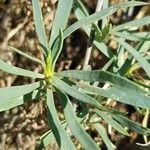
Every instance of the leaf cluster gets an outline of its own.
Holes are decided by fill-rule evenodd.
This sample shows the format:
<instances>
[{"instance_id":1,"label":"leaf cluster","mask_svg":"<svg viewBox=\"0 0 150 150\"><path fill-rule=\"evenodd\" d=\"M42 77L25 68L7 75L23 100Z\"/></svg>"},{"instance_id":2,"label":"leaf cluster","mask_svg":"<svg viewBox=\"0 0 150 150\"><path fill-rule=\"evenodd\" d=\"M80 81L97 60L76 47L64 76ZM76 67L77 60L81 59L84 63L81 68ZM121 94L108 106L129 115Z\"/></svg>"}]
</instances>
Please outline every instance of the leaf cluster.
<instances>
[{"instance_id":1,"label":"leaf cluster","mask_svg":"<svg viewBox=\"0 0 150 150\"><path fill-rule=\"evenodd\" d=\"M62 150L69 150L76 149L71 139L76 138L84 149L95 150L100 148L85 130L86 125L87 126L93 127L99 134L109 150L113 150L115 147L108 137L106 130L102 124L102 119L120 133L128 136L129 134L125 127L143 135L150 136L150 129L128 119L127 114L121 112L115 109L109 107L106 103L108 98L120 102L131 105L139 109L149 109L150 107L149 86L136 82L131 70L135 70L132 67L136 64L140 65L144 70L147 78L149 79L150 75L150 66L149 61L150 59L147 53L150 46L150 34L147 32L139 32L135 30L130 31L131 27L139 27L150 23L150 16L145 17L115 26L111 26L107 21L108 17L119 9L122 9L135 6L148 5L147 3L133 1L120 3L109 7L107 6L108 2L107 0L103 4L104 6L102 10L91 15L89 15L85 7L80 0L59 0L50 36L48 41L45 31L39 0L32 0L33 14L36 31L43 55L44 60L40 60L29 55L13 47L9 46L9 49L41 65L43 69L43 73L39 73L16 67L8 64L2 60L0 60L0 69L9 73L33 78L38 80L33 84L0 88L0 112L22 104L28 101L41 97L45 98L45 105L47 112L48 123L51 129L43 135L41 137L41 148L46 147L51 141L55 139ZM109 59L108 63L100 70L70 70L58 72L55 72L55 66L62 49L64 39L81 27L82 27L92 41L92 47L96 47L100 51ZM54 93L56 92L59 97L65 118L62 122L57 115L57 108L55 105ZM118 43L118 48L115 55L106 44L108 39L114 40ZM67 28L67 23L71 9L74 12L78 21L68 27ZM80 111L75 111L71 100L70 99L72 96L81 107ZM95 23L100 20L102 20L102 27L100 27ZM132 41L136 43L134 47L127 41ZM124 58L125 52L128 52L128 58ZM69 128L72 132L69 132L65 129ZM101 82L104 87L99 86ZM127 78L131 77L132 81ZM106 84L108 88L104 88ZM146 87L149 90L145 90Z\"/></svg>"}]
</instances>

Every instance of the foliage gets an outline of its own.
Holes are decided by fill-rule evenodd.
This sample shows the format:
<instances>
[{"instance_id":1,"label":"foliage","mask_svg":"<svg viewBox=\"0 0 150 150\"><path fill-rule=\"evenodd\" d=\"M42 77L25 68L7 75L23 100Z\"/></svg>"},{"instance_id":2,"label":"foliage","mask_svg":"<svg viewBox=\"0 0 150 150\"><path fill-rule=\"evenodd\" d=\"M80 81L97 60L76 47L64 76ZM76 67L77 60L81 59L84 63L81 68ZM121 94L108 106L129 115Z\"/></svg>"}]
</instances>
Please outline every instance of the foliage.
<instances>
[{"instance_id":1,"label":"foliage","mask_svg":"<svg viewBox=\"0 0 150 150\"><path fill-rule=\"evenodd\" d=\"M47 116L49 125L51 129L43 135L41 137L41 147L46 147L52 140L56 140L60 148L65 150L76 149L71 139L73 137L77 139L84 149L100 149L99 147L85 130L85 126L89 126L95 128L103 140L109 150L116 148L109 139L101 121L94 121L97 120L102 119L109 124L116 130L122 134L128 135L128 131L125 127L135 131L140 134L148 136L150 135L150 129L146 128L139 124L128 119L126 114L123 113L106 105L107 98L137 107L138 109L143 108L143 109L150 108L150 99L148 90L145 90L145 87L149 89L149 87L138 82L133 82L135 78L132 73L133 67L136 64L140 65L146 73L146 76L149 80L150 74L150 70L149 57L147 57L147 49L143 47L150 38L149 33L145 32L140 33L136 30L130 30L131 27L139 27L150 23L150 16L143 17L143 18L118 25L113 27L106 21L108 17L119 9L143 5L147 5L147 3L133 1L120 3L106 8L108 0L104 2L104 9L99 12L89 15L88 12L80 0L59 0L55 17L49 40L48 40L45 32L40 4L39 0L32 0L35 28L44 57L44 61L32 57L18 49L11 47L8 48L41 65L43 69L43 74L9 65L2 60L0 60L0 69L9 73L33 78L37 79L37 82L27 85L0 88L0 112L22 104L27 101L41 97L45 98L45 106L47 110ZM92 46L96 48L109 58L108 63L100 70L70 70L59 72L55 72L55 65L62 49L64 39L76 30L82 27L89 37L93 36ZM57 112L57 107L55 106L54 93L58 95L64 112L65 120L60 121ZM115 40L118 44L118 48L115 54L107 47L107 43L108 39ZM78 20L78 21L66 28L68 18L71 10L72 8ZM81 110L76 112L70 99L72 97L81 106ZM99 27L95 22L99 21L102 20L102 27ZM130 45L129 41L136 41L136 46ZM123 56L127 50L129 58L124 58ZM108 89L97 85L107 85ZM72 131L70 132L66 131L67 126ZM132 81L127 78L131 77ZM91 34L91 29L93 33Z\"/></svg>"}]
</instances>

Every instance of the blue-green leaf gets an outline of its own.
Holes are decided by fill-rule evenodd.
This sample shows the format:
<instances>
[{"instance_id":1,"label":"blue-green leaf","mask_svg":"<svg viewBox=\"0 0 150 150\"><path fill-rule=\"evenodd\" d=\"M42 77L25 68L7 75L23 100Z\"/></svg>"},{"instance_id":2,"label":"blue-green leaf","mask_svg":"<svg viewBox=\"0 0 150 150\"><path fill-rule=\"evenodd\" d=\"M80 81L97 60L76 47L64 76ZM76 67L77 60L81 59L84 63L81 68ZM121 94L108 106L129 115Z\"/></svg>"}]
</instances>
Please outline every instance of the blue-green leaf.
<instances>
[{"instance_id":1,"label":"blue-green leaf","mask_svg":"<svg viewBox=\"0 0 150 150\"><path fill-rule=\"evenodd\" d=\"M39 0L32 0L33 12L34 21L37 35L40 43L42 46L43 48L44 46L43 51L43 52L46 56L48 52L47 53L48 46L47 39L44 27L43 19L41 9Z\"/></svg>"},{"instance_id":2,"label":"blue-green leaf","mask_svg":"<svg viewBox=\"0 0 150 150\"><path fill-rule=\"evenodd\" d=\"M27 94L25 94L21 96L13 98L4 99L3 101L1 98L0 103L0 112L5 110L10 109L17 106L24 104L24 103L40 97L42 96L42 94L40 90L34 90L34 91Z\"/></svg>"},{"instance_id":3,"label":"blue-green leaf","mask_svg":"<svg viewBox=\"0 0 150 150\"><path fill-rule=\"evenodd\" d=\"M66 120L73 134L78 140L84 148L88 150L89 148L89 150L94 149L94 150L99 149L97 145L96 144L85 131L83 128L78 122L76 118L76 117L73 106L72 105L69 99L66 94L65 94L59 90L57 89L56 89L59 94L60 98L61 98L61 102L65 115Z\"/></svg>"},{"instance_id":4,"label":"blue-green leaf","mask_svg":"<svg viewBox=\"0 0 150 150\"><path fill-rule=\"evenodd\" d=\"M113 35L113 32L116 32L121 30L125 30L129 29L129 30L133 27L137 27L142 26L148 24L150 24L150 16L146 16L140 19L138 19L125 23L124 23L113 28L112 28L111 32Z\"/></svg>"},{"instance_id":5,"label":"blue-green leaf","mask_svg":"<svg viewBox=\"0 0 150 150\"><path fill-rule=\"evenodd\" d=\"M8 87L0 88L0 95L1 99L0 97L0 102L3 103L3 101L7 100L5 99L10 99L25 95L35 90L36 89L38 89L41 85L42 87L42 82L37 82L30 84L26 85L16 86Z\"/></svg>"},{"instance_id":6,"label":"blue-green leaf","mask_svg":"<svg viewBox=\"0 0 150 150\"><path fill-rule=\"evenodd\" d=\"M112 150L116 149L116 148L112 142L110 140L107 134L106 130L103 125L100 124L100 123L97 123L93 124L93 125L98 132L105 144L108 150Z\"/></svg>"},{"instance_id":7,"label":"blue-green leaf","mask_svg":"<svg viewBox=\"0 0 150 150\"><path fill-rule=\"evenodd\" d=\"M86 103L92 105L92 106L101 107L100 103L91 97L85 94L81 93L76 89L74 89L74 88L70 86L66 83L64 81L60 80L60 78L54 76L52 77L53 83L53 85L57 87L57 88L61 90L67 94L75 98L75 99L80 101L81 102Z\"/></svg>"},{"instance_id":8,"label":"blue-green leaf","mask_svg":"<svg viewBox=\"0 0 150 150\"><path fill-rule=\"evenodd\" d=\"M58 37L60 28L63 30L64 30L67 24L68 19L69 17L73 2L73 0L59 0L58 3L55 16L54 19L54 20L51 33L49 44L50 49L52 45L56 39Z\"/></svg>"},{"instance_id":9,"label":"blue-green leaf","mask_svg":"<svg viewBox=\"0 0 150 150\"><path fill-rule=\"evenodd\" d=\"M121 133L127 136L129 135L127 131L117 122L111 117L107 114L106 113L99 110L95 110L98 115L103 119L104 119L104 121L108 123L110 125L116 130Z\"/></svg>"},{"instance_id":10,"label":"blue-green leaf","mask_svg":"<svg viewBox=\"0 0 150 150\"><path fill-rule=\"evenodd\" d=\"M140 124L130 120L128 118L124 117L125 116L111 114L112 117L117 121L123 125L129 128L130 129L135 131L140 134L148 136L150 135L150 129L144 127L140 125Z\"/></svg>"},{"instance_id":11,"label":"blue-green leaf","mask_svg":"<svg viewBox=\"0 0 150 150\"><path fill-rule=\"evenodd\" d=\"M54 102L53 94L51 89L47 89L47 96L46 103L47 107L48 121L49 124L53 133L58 144L60 149L63 150L75 150L75 146L73 144L71 140L67 134L67 133L61 125L61 124L58 117Z\"/></svg>"},{"instance_id":12,"label":"blue-green leaf","mask_svg":"<svg viewBox=\"0 0 150 150\"><path fill-rule=\"evenodd\" d=\"M136 49L131 46L127 43L125 42L121 39L116 39L116 41L120 43L130 54L131 52L131 54L139 63L143 68L150 78L150 65L146 59L138 52L137 51Z\"/></svg>"},{"instance_id":13,"label":"blue-green leaf","mask_svg":"<svg viewBox=\"0 0 150 150\"><path fill-rule=\"evenodd\" d=\"M0 59L0 69L8 73L14 74L17 75L29 77L36 78L44 78L44 75L42 74L31 71L24 69L13 66L6 63Z\"/></svg>"}]
</instances>

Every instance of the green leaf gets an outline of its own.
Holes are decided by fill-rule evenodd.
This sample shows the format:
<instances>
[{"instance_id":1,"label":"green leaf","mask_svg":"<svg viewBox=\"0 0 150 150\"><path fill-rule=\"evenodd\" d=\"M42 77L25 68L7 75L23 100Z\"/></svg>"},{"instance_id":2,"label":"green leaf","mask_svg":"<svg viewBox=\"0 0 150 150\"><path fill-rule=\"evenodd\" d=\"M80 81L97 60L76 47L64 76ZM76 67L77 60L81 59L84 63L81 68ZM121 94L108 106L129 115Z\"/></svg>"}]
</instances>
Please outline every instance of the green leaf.
<instances>
[{"instance_id":1,"label":"green leaf","mask_svg":"<svg viewBox=\"0 0 150 150\"><path fill-rule=\"evenodd\" d=\"M143 68L150 78L150 65L142 55L135 50L137 49L135 49L127 43L125 42L121 39L116 39L116 41L120 43L130 54L131 52L131 54L139 63Z\"/></svg>"},{"instance_id":2,"label":"green leaf","mask_svg":"<svg viewBox=\"0 0 150 150\"><path fill-rule=\"evenodd\" d=\"M127 136L129 136L128 132L117 122L110 116L104 112L101 111L97 109L95 111L100 117L104 119L104 121L108 123L110 125L116 130L121 133Z\"/></svg>"},{"instance_id":3,"label":"green leaf","mask_svg":"<svg viewBox=\"0 0 150 150\"><path fill-rule=\"evenodd\" d=\"M79 79L81 80L94 82L95 81L107 82L111 85L110 86L108 89L104 89L92 86L85 83L76 84L80 87L80 88L90 92L90 93L95 94L109 98L111 98L117 101L132 105L142 107L146 107L144 108L150 107L150 97L143 94L146 94L146 91L141 88L136 84L126 79L108 72L104 71L97 71L99 70L91 71L83 71L77 70L79 71L65 71L58 74L64 77L69 77Z\"/></svg>"},{"instance_id":4,"label":"green leaf","mask_svg":"<svg viewBox=\"0 0 150 150\"><path fill-rule=\"evenodd\" d=\"M100 50L106 57L111 59L114 55L112 52L103 42L99 43L98 41L94 40L93 44L97 47L95 48L99 48L97 49Z\"/></svg>"},{"instance_id":5,"label":"green leaf","mask_svg":"<svg viewBox=\"0 0 150 150\"><path fill-rule=\"evenodd\" d=\"M55 16L52 28L51 35L49 43L49 45L50 49L52 45L56 39L58 37L60 28L63 30L65 29L70 13L72 7L73 1L74 0L59 0L58 3Z\"/></svg>"},{"instance_id":6,"label":"green leaf","mask_svg":"<svg viewBox=\"0 0 150 150\"><path fill-rule=\"evenodd\" d=\"M38 149L42 149L45 148L53 141L55 141L55 138L53 133L52 130L49 130L43 134L40 138L41 143L40 143L39 147L42 147ZM61 127L63 127L65 129L67 127L67 123L68 122L64 121L61 123ZM71 136L73 134L69 133L67 134Z\"/></svg>"},{"instance_id":7,"label":"green leaf","mask_svg":"<svg viewBox=\"0 0 150 150\"><path fill-rule=\"evenodd\" d=\"M86 8L82 3L80 0L74 0L73 7L75 14L78 18L78 20L79 20L86 17L87 16L89 16L89 14Z\"/></svg>"},{"instance_id":8,"label":"green leaf","mask_svg":"<svg viewBox=\"0 0 150 150\"><path fill-rule=\"evenodd\" d=\"M88 16L89 16L89 15L86 9L82 3L78 0L75 0L73 8L76 16L78 20L85 18ZM93 44L97 47L95 48L99 48L97 49L100 50L103 54L109 58L113 57L113 53L109 50L105 44L101 42L100 44L98 41L94 40ZM90 36L91 25L87 25L83 27L88 36ZM96 35L97 34L99 34L100 36L101 32L98 32L100 29L96 26L98 30L97 31Z\"/></svg>"},{"instance_id":9,"label":"green leaf","mask_svg":"<svg viewBox=\"0 0 150 150\"><path fill-rule=\"evenodd\" d=\"M89 71L77 70L68 70L70 71L66 71L58 72L56 75L63 77L75 78L76 79L87 81L93 82L98 81L105 83L106 82L110 83L111 85L115 85L119 87L127 87L133 89L134 89L138 92L146 93L146 91L142 89L136 84L127 79L114 74L106 71L98 70Z\"/></svg>"},{"instance_id":10,"label":"green leaf","mask_svg":"<svg viewBox=\"0 0 150 150\"><path fill-rule=\"evenodd\" d=\"M141 46L139 46L138 51L141 53L147 53L145 52L149 51L150 46L150 42L148 41L144 41L138 44ZM149 38L150 38L150 33L149 33L144 37Z\"/></svg>"},{"instance_id":11,"label":"green leaf","mask_svg":"<svg viewBox=\"0 0 150 150\"><path fill-rule=\"evenodd\" d=\"M85 149L89 150L94 149L94 150L99 149L97 145L96 144L85 131L83 128L78 122L76 118L76 117L73 106L72 105L69 99L66 94L65 94L59 90L57 89L55 90L58 92L61 99L61 103L64 111L66 120L73 134L78 140L84 148Z\"/></svg>"},{"instance_id":12,"label":"green leaf","mask_svg":"<svg viewBox=\"0 0 150 150\"><path fill-rule=\"evenodd\" d=\"M150 24L150 16L146 16L140 19L138 19L125 23L124 23L113 28L112 29L110 32L113 34L113 33L118 31L123 30L131 29L133 27L139 27L145 25Z\"/></svg>"},{"instance_id":13,"label":"green leaf","mask_svg":"<svg viewBox=\"0 0 150 150\"><path fill-rule=\"evenodd\" d=\"M44 146L45 147L50 144L50 141L54 140L54 136L51 130L48 131L41 136L40 139L41 143L40 145L41 149L40 147L41 150ZM87 114L88 113L80 112L77 114L77 121L80 123L82 123L85 118ZM65 119L61 124L61 126L65 129L67 127L67 123ZM67 134L70 136L72 136L72 133Z\"/></svg>"},{"instance_id":14,"label":"green leaf","mask_svg":"<svg viewBox=\"0 0 150 150\"><path fill-rule=\"evenodd\" d=\"M61 52L63 45L63 33L61 29L59 31L59 35L58 39L54 42L54 44L52 48L52 59L53 67L55 67L56 62Z\"/></svg>"},{"instance_id":15,"label":"green leaf","mask_svg":"<svg viewBox=\"0 0 150 150\"><path fill-rule=\"evenodd\" d=\"M31 59L30 60L40 64L42 66L44 66L44 63L40 60L25 53L20 50L10 46L8 46L9 49L27 58L27 59Z\"/></svg>"},{"instance_id":16,"label":"green leaf","mask_svg":"<svg viewBox=\"0 0 150 150\"><path fill-rule=\"evenodd\" d=\"M0 112L5 110L10 109L17 106L24 104L24 103L34 99L38 98L42 96L42 94L40 90L34 90L34 91L27 94L25 94L21 96L13 98L3 99L0 100Z\"/></svg>"},{"instance_id":17,"label":"green leaf","mask_svg":"<svg viewBox=\"0 0 150 150\"><path fill-rule=\"evenodd\" d=\"M82 93L81 93L76 89L75 89L67 84L63 81L61 80L57 77L53 76L52 79L54 87L55 86L59 89L66 93L67 94L75 98L75 99L80 101L81 102L89 104L96 107L101 107L101 105L97 102L99 101L97 101L91 97Z\"/></svg>"},{"instance_id":18,"label":"green leaf","mask_svg":"<svg viewBox=\"0 0 150 150\"><path fill-rule=\"evenodd\" d=\"M56 140L58 144L60 149L63 150L75 150L75 148L71 140L67 134L67 133L61 125L61 124L58 117L55 106L54 101L53 94L51 89L47 89L47 98L46 103L47 107L48 121L49 124L51 128Z\"/></svg>"},{"instance_id":19,"label":"green leaf","mask_svg":"<svg viewBox=\"0 0 150 150\"><path fill-rule=\"evenodd\" d=\"M24 69L13 66L6 63L0 59L0 69L8 73L14 74L17 75L29 77L36 78L44 78L44 75L42 74L31 71Z\"/></svg>"},{"instance_id":20,"label":"green leaf","mask_svg":"<svg viewBox=\"0 0 150 150\"><path fill-rule=\"evenodd\" d=\"M48 50L47 52L48 46L47 39L44 27L43 19L41 9L39 0L32 0L33 12L34 21L37 35L40 43L42 46L43 48L44 46L43 51L43 52L46 56L48 54Z\"/></svg>"},{"instance_id":21,"label":"green leaf","mask_svg":"<svg viewBox=\"0 0 150 150\"><path fill-rule=\"evenodd\" d=\"M127 127L132 130L133 130L138 133L144 135L149 136L150 134L150 129L144 127L140 125L140 124L130 120L128 118L124 117L125 116L111 114L112 117L117 121L123 125Z\"/></svg>"},{"instance_id":22,"label":"green leaf","mask_svg":"<svg viewBox=\"0 0 150 150\"><path fill-rule=\"evenodd\" d=\"M69 27L64 31L64 38L65 38L72 33L78 29L82 27L97 21L103 19L103 18L112 14L118 9L130 7L142 5L144 5L147 3L139 2L122 2L124 3L117 4L105 9L101 11L91 15L83 19L78 21Z\"/></svg>"},{"instance_id":23,"label":"green leaf","mask_svg":"<svg viewBox=\"0 0 150 150\"><path fill-rule=\"evenodd\" d=\"M41 85L42 87L42 82L39 81L39 82L32 83L32 84L17 86L8 87L0 88L0 97L1 97L0 99L0 103L4 103L2 102L6 100L7 101L6 99L16 98L17 97L25 95L35 90L36 89L38 89Z\"/></svg>"},{"instance_id":24,"label":"green leaf","mask_svg":"<svg viewBox=\"0 0 150 150\"><path fill-rule=\"evenodd\" d=\"M42 87L42 83L40 82L34 82L36 83L20 86L16 86L10 87L0 88L0 97L1 95L0 104L0 111L5 111L3 110L9 109L22 104L27 101L29 101L36 98L41 96L43 94L39 91L41 90L35 90L38 89L41 85Z\"/></svg>"},{"instance_id":25,"label":"green leaf","mask_svg":"<svg viewBox=\"0 0 150 150\"><path fill-rule=\"evenodd\" d=\"M147 38L144 33L142 36L142 34L138 34L125 32L115 32L114 35L121 37L121 38L133 41L150 41L150 38Z\"/></svg>"},{"instance_id":26,"label":"green leaf","mask_svg":"<svg viewBox=\"0 0 150 150\"><path fill-rule=\"evenodd\" d=\"M112 142L110 140L108 136L105 128L103 127L105 126L100 125L102 124L97 123L93 124L93 125L98 132L105 144L108 150L112 150L116 149L116 148Z\"/></svg>"},{"instance_id":27,"label":"green leaf","mask_svg":"<svg viewBox=\"0 0 150 150\"><path fill-rule=\"evenodd\" d=\"M108 18L106 16L104 19L103 17L102 24L102 28L104 28L108 23ZM104 9L108 8L109 2L109 0L104 0L103 3L102 9Z\"/></svg>"}]
</instances>

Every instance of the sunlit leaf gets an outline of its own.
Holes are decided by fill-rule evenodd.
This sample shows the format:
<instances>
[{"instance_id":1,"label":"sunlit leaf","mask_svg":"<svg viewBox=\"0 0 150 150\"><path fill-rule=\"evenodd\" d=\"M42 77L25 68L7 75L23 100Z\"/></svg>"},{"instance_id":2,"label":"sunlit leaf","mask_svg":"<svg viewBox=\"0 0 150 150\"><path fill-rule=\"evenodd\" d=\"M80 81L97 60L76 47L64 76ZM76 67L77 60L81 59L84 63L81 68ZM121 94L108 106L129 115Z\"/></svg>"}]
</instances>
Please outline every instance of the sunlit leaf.
<instances>
[{"instance_id":1,"label":"sunlit leaf","mask_svg":"<svg viewBox=\"0 0 150 150\"><path fill-rule=\"evenodd\" d=\"M56 39L58 37L60 28L63 30L64 30L67 24L71 9L72 8L73 0L59 0L58 3L55 16L54 19L54 20L51 33L50 38L49 45L50 49L52 45Z\"/></svg>"},{"instance_id":2,"label":"sunlit leaf","mask_svg":"<svg viewBox=\"0 0 150 150\"><path fill-rule=\"evenodd\" d=\"M6 63L0 59L0 69L8 73L14 74L17 75L29 77L36 78L44 78L44 75L39 73L35 72L20 68L10 65Z\"/></svg>"},{"instance_id":3,"label":"sunlit leaf","mask_svg":"<svg viewBox=\"0 0 150 150\"><path fill-rule=\"evenodd\" d=\"M57 89L57 93L58 92L61 99L61 103L65 114L65 117L67 121L68 125L70 128L73 134L78 140L85 149L92 149L96 150L96 149L98 150L99 149L97 145L96 144L85 131L82 127L78 122L76 118L76 117L73 106L72 105L68 97L63 93Z\"/></svg>"},{"instance_id":4,"label":"sunlit leaf","mask_svg":"<svg viewBox=\"0 0 150 150\"><path fill-rule=\"evenodd\" d=\"M42 46L43 47L46 47L44 48L43 49L43 52L46 56L48 53L48 46L47 39L44 27L43 19L41 9L39 0L32 0L33 14L35 26L36 31L39 41Z\"/></svg>"},{"instance_id":5,"label":"sunlit leaf","mask_svg":"<svg viewBox=\"0 0 150 150\"><path fill-rule=\"evenodd\" d=\"M75 150L75 148L71 140L67 134L67 133L61 125L61 124L58 117L54 102L53 94L51 89L47 89L47 97L46 101L47 109L48 118L48 122L51 127L53 133L58 144L60 149L65 150Z\"/></svg>"},{"instance_id":6,"label":"sunlit leaf","mask_svg":"<svg viewBox=\"0 0 150 150\"><path fill-rule=\"evenodd\" d=\"M121 39L116 39L116 41L120 43L130 54L131 52L131 54L139 63L143 68L150 78L150 68L149 70L150 66L150 65L146 59L138 52L137 51L136 49L131 46L127 43L125 42Z\"/></svg>"},{"instance_id":7,"label":"sunlit leaf","mask_svg":"<svg viewBox=\"0 0 150 150\"><path fill-rule=\"evenodd\" d=\"M150 134L150 129L144 127L138 123L135 122L130 120L127 118L123 116L117 115L112 114L112 117L117 121L123 125L129 128L130 129L135 131L140 134L149 136Z\"/></svg>"},{"instance_id":8,"label":"sunlit leaf","mask_svg":"<svg viewBox=\"0 0 150 150\"><path fill-rule=\"evenodd\" d=\"M40 97L43 96L43 95L40 90L34 90L34 91L27 94L25 94L21 96L13 98L3 99L5 100L1 99L0 102L0 112L5 110L10 109L17 106L24 104L24 103Z\"/></svg>"}]
</instances>

